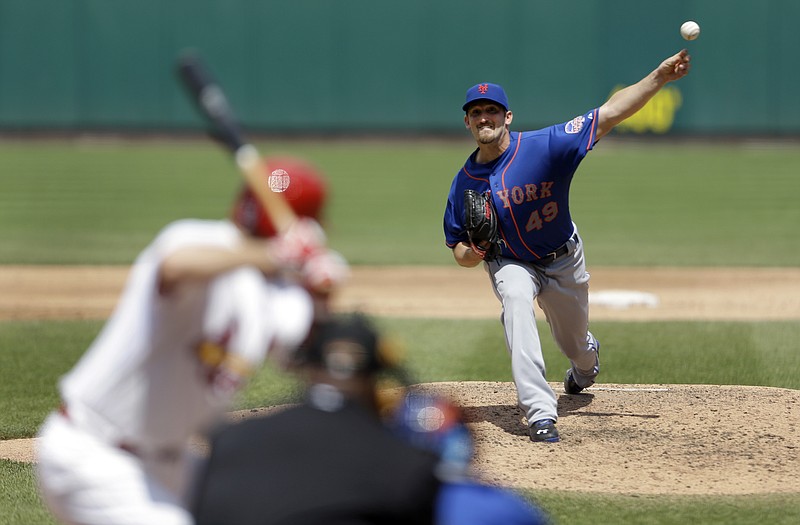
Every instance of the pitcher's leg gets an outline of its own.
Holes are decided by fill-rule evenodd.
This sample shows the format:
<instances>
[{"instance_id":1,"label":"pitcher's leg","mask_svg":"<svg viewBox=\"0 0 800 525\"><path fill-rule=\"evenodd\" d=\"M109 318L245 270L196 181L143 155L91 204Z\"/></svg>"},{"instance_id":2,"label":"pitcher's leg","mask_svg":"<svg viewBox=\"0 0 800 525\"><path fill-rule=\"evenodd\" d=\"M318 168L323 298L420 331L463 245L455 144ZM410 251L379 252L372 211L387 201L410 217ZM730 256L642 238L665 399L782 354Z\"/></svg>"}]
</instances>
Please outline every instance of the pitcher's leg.
<instances>
[{"instance_id":1,"label":"pitcher's leg","mask_svg":"<svg viewBox=\"0 0 800 525\"><path fill-rule=\"evenodd\" d=\"M586 272L582 249L579 245L574 253L546 269L545 273L543 289L539 296L539 303L546 315L554 339L561 352L570 360L573 379L580 389L591 386L599 372L598 343L588 329L589 321L588 288L590 275Z\"/></svg>"},{"instance_id":2,"label":"pitcher's leg","mask_svg":"<svg viewBox=\"0 0 800 525\"><path fill-rule=\"evenodd\" d=\"M546 381L546 369L537 328L533 305L538 289L538 282L525 266L505 261L491 263L489 269L494 290L503 305L502 322L505 331L506 343L511 359L512 372L518 395L519 405L525 413L529 424L542 419L557 420L557 400L553 390Z\"/></svg>"}]
</instances>

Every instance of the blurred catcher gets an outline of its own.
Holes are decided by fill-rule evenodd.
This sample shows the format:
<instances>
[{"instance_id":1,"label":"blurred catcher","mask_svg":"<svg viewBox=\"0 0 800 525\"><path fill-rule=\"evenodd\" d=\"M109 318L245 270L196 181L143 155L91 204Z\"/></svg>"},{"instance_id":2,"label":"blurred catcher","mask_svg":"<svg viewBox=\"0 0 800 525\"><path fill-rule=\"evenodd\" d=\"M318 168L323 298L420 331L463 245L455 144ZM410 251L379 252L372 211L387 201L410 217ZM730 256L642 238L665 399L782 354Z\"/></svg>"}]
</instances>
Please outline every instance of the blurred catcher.
<instances>
[{"instance_id":1,"label":"blurred catcher","mask_svg":"<svg viewBox=\"0 0 800 525\"><path fill-rule=\"evenodd\" d=\"M136 259L115 311L81 360L58 383L63 405L47 418L39 432L36 475L44 503L61 522L71 524L124 525L187 525L194 522L186 506L194 461L188 447L190 437L214 427L235 394L267 356L297 347L307 336L315 316L325 313L327 297L348 273L345 261L325 246L324 232L318 223L326 195L324 180L312 166L295 159L269 159L270 178L279 175L287 201L300 217L284 236L275 236L257 203L249 198L249 189L236 198L230 220L179 220L165 227Z\"/></svg>"},{"instance_id":2,"label":"blurred catcher","mask_svg":"<svg viewBox=\"0 0 800 525\"><path fill-rule=\"evenodd\" d=\"M363 315L349 315L322 319L312 330L311 339L296 352L291 368L303 378L306 386L304 403L264 417L225 426L213 437L210 458L199 478L194 509L198 525L415 524L544 524L540 514L511 493L469 481L467 471L472 452L470 435L460 418L460 411L439 397L412 395L386 396L382 389L387 383L408 384L408 376L390 346Z\"/></svg>"}]
</instances>

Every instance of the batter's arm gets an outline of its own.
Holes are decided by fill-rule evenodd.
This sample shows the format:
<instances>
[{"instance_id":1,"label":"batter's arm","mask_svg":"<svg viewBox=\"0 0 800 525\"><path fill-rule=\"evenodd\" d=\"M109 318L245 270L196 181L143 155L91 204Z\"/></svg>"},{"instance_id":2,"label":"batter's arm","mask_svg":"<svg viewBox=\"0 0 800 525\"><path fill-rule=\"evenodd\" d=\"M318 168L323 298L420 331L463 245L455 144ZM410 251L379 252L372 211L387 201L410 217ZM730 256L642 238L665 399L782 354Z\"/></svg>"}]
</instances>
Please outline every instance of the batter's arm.
<instances>
[{"instance_id":1,"label":"batter's arm","mask_svg":"<svg viewBox=\"0 0 800 525\"><path fill-rule=\"evenodd\" d=\"M230 248L211 246L193 246L181 248L171 253L164 258L159 267L159 290L163 293L167 293L173 288L182 282L193 281L209 281L217 276L237 268L245 266L251 266L259 269L263 272L269 274L277 272L279 268L279 264L270 252L267 241L254 239L244 239L237 247Z\"/></svg>"},{"instance_id":2,"label":"batter's arm","mask_svg":"<svg viewBox=\"0 0 800 525\"><path fill-rule=\"evenodd\" d=\"M690 54L684 49L663 61L658 67L640 81L617 92L613 95L599 108L597 123L597 133L596 137L598 140L617 125L640 110L661 88L669 82L677 80L688 74L690 67Z\"/></svg>"},{"instance_id":3,"label":"batter's arm","mask_svg":"<svg viewBox=\"0 0 800 525\"><path fill-rule=\"evenodd\" d=\"M484 261L472 248L469 243L462 242L457 244L453 248L453 254L456 261L460 266L469 268L477 266L480 263Z\"/></svg>"}]
</instances>

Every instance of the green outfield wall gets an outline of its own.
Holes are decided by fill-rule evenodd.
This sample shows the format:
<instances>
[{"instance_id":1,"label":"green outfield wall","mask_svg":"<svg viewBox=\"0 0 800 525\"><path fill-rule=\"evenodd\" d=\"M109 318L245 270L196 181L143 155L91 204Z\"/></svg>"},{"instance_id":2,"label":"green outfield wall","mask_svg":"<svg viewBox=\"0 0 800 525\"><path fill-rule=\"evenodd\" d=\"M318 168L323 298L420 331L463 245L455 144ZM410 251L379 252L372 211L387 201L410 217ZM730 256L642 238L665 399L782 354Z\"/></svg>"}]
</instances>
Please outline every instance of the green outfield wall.
<instances>
[{"instance_id":1,"label":"green outfield wall","mask_svg":"<svg viewBox=\"0 0 800 525\"><path fill-rule=\"evenodd\" d=\"M618 132L626 133L799 135L800 131L800 30L800 3L796 0L480 0L167 0L0 0L0 131L193 130L202 125L174 78L173 63L180 51L193 47L205 56L249 129L267 132L408 132L463 133L460 107L465 89L476 82L491 81L505 85L515 117L514 129L537 127L563 121L602 103L615 89L638 80L666 57L686 46L694 56L691 76L671 85ZM684 42L678 28L687 18L699 21L703 31L698 41Z\"/></svg>"}]
</instances>

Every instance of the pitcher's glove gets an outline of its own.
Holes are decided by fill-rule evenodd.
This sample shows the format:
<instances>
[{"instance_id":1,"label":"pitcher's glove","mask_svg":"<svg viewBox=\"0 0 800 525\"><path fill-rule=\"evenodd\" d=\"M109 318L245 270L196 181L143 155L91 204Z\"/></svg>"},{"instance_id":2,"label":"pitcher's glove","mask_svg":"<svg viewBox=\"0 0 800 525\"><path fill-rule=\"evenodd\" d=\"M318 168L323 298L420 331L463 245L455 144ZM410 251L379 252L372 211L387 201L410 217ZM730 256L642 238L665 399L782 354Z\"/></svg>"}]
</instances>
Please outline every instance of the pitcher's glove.
<instances>
[{"instance_id":1,"label":"pitcher's glove","mask_svg":"<svg viewBox=\"0 0 800 525\"><path fill-rule=\"evenodd\" d=\"M500 251L497 219L490 192L482 194L468 188L464 193L464 223L473 251L485 260L491 260L499 255Z\"/></svg>"}]
</instances>

